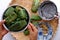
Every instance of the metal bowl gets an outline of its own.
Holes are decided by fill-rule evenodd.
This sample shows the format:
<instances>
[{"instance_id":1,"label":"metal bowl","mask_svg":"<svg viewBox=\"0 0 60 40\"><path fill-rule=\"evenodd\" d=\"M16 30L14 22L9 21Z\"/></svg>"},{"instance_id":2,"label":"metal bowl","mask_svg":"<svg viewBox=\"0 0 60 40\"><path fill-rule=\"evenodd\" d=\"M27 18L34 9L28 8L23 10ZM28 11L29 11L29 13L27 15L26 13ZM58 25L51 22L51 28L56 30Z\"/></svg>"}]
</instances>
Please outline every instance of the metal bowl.
<instances>
[{"instance_id":1,"label":"metal bowl","mask_svg":"<svg viewBox=\"0 0 60 40\"><path fill-rule=\"evenodd\" d=\"M27 13L28 17L28 23L22 30L16 31L11 31L7 28L5 24L3 24L4 28L8 31L13 32L21 32L27 29L28 26L30 22L30 18L28 10L24 7L17 4L15 4L10 6L4 11L3 15L4 14L6 10L10 7L15 6L20 6L20 7L25 9ZM3 17L2 15L2 19L3 21ZM22 23L22 25L23 25L23 24Z\"/></svg>"},{"instance_id":2,"label":"metal bowl","mask_svg":"<svg viewBox=\"0 0 60 40\"><path fill-rule=\"evenodd\" d=\"M45 1L42 3L41 4L38 9L39 16L44 20L50 20L54 19L54 15L58 15L57 12L57 8L55 4L56 3L54 3L51 1ZM50 17L49 18L49 16L50 16Z\"/></svg>"}]
</instances>

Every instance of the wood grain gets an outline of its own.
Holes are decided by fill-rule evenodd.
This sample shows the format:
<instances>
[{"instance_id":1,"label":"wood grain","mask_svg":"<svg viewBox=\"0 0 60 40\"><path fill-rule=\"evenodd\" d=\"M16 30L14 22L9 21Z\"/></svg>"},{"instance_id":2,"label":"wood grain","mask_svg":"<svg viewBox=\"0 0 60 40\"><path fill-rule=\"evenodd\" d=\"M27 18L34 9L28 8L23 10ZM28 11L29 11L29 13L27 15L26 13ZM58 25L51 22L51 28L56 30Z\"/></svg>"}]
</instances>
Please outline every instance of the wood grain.
<instances>
[{"instance_id":1,"label":"wood grain","mask_svg":"<svg viewBox=\"0 0 60 40\"><path fill-rule=\"evenodd\" d=\"M11 4L10 5L18 4L19 5L25 7L28 11L31 17L32 14L31 9L33 0L12 0ZM19 32L17 33L12 33L13 36L16 37L17 40L29 40L29 37L24 35L23 32ZM54 18L53 20L49 21L48 21L51 25L53 29L53 34L55 34L58 26L58 19ZM41 3L46 0L40 0ZM38 12L37 11L37 13L38 13ZM36 14L36 13L35 12L35 14ZM43 20L43 22L44 22L44 21Z\"/></svg>"}]
</instances>

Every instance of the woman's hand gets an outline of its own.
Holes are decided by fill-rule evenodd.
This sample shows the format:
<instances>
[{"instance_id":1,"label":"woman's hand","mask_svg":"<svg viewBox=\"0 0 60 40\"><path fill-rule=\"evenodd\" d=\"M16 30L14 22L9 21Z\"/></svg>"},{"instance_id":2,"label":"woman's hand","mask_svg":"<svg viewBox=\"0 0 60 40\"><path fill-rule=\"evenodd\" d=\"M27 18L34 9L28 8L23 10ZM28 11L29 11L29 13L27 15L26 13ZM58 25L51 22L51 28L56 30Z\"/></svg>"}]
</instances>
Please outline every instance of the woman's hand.
<instances>
[{"instance_id":1,"label":"woman's hand","mask_svg":"<svg viewBox=\"0 0 60 40\"><path fill-rule=\"evenodd\" d=\"M30 23L28 27L29 32L30 30L30 35L29 36L30 40L37 40L38 31L36 27L32 24Z\"/></svg>"},{"instance_id":2,"label":"woman's hand","mask_svg":"<svg viewBox=\"0 0 60 40\"><path fill-rule=\"evenodd\" d=\"M3 27L3 23L6 21L4 20L2 20L0 23L0 40L2 40L2 37L9 31L5 30L5 28Z\"/></svg>"}]
</instances>

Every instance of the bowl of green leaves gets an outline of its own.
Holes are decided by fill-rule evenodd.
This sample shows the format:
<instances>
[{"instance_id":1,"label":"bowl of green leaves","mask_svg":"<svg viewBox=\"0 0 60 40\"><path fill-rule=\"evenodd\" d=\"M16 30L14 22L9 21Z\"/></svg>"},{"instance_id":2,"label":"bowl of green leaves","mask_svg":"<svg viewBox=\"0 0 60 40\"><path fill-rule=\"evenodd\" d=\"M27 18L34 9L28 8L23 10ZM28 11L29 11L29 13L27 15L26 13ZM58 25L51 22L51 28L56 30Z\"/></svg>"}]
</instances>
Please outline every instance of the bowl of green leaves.
<instances>
[{"instance_id":1,"label":"bowl of green leaves","mask_svg":"<svg viewBox=\"0 0 60 40\"><path fill-rule=\"evenodd\" d=\"M9 7L4 11L2 18L4 21L5 19L5 23L3 24L4 28L8 30L8 31L15 32L24 31L27 27L29 23L29 19L30 19L28 11L23 7L18 5L13 5Z\"/></svg>"}]
</instances>

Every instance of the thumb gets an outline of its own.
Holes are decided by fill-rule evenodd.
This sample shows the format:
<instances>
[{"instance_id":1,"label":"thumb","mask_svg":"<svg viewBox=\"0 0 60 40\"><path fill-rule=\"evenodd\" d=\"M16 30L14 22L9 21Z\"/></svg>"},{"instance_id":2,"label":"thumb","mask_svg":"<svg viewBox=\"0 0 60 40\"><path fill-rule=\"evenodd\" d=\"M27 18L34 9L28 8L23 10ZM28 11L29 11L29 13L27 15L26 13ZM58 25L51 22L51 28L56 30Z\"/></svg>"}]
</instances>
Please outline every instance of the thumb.
<instances>
[{"instance_id":1,"label":"thumb","mask_svg":"<svg viewBox=\"0 0 60 40\"><path fill-rule=\"evenodd\" d=\"M0 23L0 30L4 29L3 28L2 26L5 21L6 20L2 20Z\"/></svg>"},{"instance_id":2,"label":"thumb","mask_svg":"<svg viewBox=\"0 0 60 40\"><path fill-rule=\"evenodd\" d=\"M0 26L2 26L5 21L6 20L2 20L0 23Z\"/></svg>"},{"instance_id":3,"label":"thumb","mask_svg":"<svg viewBox=\"0 0 60 40\"><path fill-rule=\"evenodd\" d=\"M1 23L2 24L6 21L4 20L2 20Z\"/></svg>"}]
</instances>

